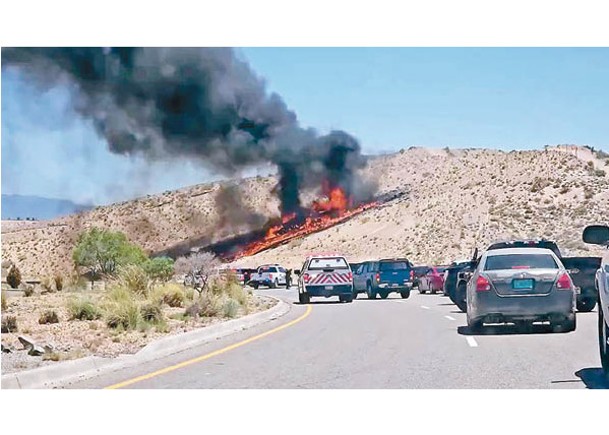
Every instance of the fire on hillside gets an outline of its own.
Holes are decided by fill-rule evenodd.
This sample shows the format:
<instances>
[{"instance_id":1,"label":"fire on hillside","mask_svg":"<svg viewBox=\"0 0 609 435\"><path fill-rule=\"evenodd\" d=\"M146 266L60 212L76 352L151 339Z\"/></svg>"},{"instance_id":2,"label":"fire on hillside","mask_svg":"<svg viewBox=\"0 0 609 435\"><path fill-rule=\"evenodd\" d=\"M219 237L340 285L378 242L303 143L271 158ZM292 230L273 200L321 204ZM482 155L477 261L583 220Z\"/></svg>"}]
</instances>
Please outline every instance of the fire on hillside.
<instances>
[{"instance_id":1,"label":"fire on hillside","mask_svg":"<svg viewBox=\"0 0 609 435\"><path fill-rule=\"evenodd\" d=\"M255 254L286 243L292 240L318 232L344 222L369 209L380 207L407 194L405 189L388 192L365 201L356 203L339 187L330 188L324 184L325 198L314 201L309 208L303 208L300 212L284 216L268 223L264 229L231 238L203 247L199 247L195 250L210 251L223 260L228 262Z\"/></svg>"}]
</instances>

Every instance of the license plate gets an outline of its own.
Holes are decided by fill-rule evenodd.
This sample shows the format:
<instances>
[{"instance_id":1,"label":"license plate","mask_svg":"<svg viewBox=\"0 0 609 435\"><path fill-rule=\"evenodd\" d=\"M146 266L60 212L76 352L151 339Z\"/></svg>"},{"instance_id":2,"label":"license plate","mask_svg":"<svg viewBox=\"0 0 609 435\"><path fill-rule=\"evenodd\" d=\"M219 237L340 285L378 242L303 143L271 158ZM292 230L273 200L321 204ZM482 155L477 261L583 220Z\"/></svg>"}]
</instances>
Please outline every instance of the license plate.
<instances>
[{"instance_id":1,"label":"license plate","mask_svg":"<svg viewBox=\"0 0 609 435\"><path fill-rule=\"evenodd\" d=\"M518 290L529 290L533 289L534 285L534 280L532 279L516 279L512 281L512 285L513 289Z\"/></svg>"},{"instance_id":2,"label":"license plate","mask_svg":"<svg viewBox=\"0 0 609 435\"><path fill-rule=\"evenodd\" d=\"M392 284L392 287L398 287L398 284L394 284L396 283Z\"/></svg>"},{"instance_id":3,"label":"license plate","mask_svg":"<svg viewBox=\"0 0 609 435\"><path fill-rule=\"evenodd\" d=\"M334 286L330 285L326 285L325 288L325 290L333 290Z\"/></svg>"}]
</instances>

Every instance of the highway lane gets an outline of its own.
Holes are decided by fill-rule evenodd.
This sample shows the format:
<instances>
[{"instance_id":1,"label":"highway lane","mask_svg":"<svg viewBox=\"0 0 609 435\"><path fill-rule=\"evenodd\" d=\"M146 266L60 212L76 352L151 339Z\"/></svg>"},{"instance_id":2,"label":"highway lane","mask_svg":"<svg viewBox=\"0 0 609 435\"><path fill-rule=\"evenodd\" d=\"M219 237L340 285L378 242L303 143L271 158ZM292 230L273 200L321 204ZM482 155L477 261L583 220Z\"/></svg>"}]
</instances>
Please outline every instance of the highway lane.
<instances>
[{"instance_id":1,"label":"highway lane","mask_svg":"<svg viewBox=\"0 0 609 435\"><path fill-rule=\"evenodd\" d=\"M368 300L361 297L351 304L340 304L331 299L316 299L305 317L307 306L298 305L296 289L287 290L258 290L259 293L278 296L293 304L290 314L275 321L188 351L150 363L72 385L76 388L104 388L223 349L288 322L299 320L291 326L202 361L130 384L127 388L382 388L607 388L600 374L596 328L597 312L578 314L577 331L570 333L548 333L539 327L530 334L518 334L508 327L491 329L480 335L469 335L464 314L459 312L449 299L438 295L420 295L415 291L409 299L403 300L394 294L387 300Z\"/></svg>"}]
</instances>

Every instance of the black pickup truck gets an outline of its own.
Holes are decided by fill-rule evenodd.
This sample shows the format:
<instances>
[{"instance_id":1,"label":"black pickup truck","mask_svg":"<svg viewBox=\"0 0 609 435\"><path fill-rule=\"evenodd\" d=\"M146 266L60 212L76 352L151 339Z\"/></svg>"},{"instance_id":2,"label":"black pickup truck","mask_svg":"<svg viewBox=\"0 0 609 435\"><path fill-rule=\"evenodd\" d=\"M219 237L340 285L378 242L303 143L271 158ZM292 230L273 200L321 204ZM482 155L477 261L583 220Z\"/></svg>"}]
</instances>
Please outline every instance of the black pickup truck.
<instances>
[{"instance_id":1,"label":"black pickup truck","mask_svg":"<svg viewBox=\"0 0 609 435\"><path fill-rule=\"evenodd\" d=\"M598 292L595 286L595 280L596 272L600 267L602 258L598 257L563 257L556 243L545 239L537 239L535 240L521 240L501 242L490 245L486 250L529 247L550 249L557 255L565 267L569 272L575 286L579 288L579 292L577 296L577 309L581 312L589 312L595 308L598 297ZM461 311L465 312L466 308L466 286L472 271L474 270L479 260L477 249L472 260L466 267L461 268L458 272L456 284L449 291L450 298Z\"/></svg>"}]
</instances>

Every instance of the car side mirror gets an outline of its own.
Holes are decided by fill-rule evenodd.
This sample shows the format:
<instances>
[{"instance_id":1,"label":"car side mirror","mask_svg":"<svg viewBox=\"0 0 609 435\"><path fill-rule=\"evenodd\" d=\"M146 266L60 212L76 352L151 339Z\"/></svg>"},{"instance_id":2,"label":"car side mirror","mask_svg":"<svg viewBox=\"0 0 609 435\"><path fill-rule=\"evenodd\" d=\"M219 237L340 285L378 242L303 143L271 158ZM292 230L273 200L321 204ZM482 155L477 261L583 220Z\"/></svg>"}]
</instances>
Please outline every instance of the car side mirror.
<instances>
[{"instance_id":1,"label":"car side mirror","mask_svg":"<svg viewBox=\"0 0 609 435\"><path fill-rule=\"evenodd\" d=\"M583 241L586 243L607 246L609 245L609 227L601 225L592 225L585 228L582 235Z\"/></svg>"}]
</instances>

